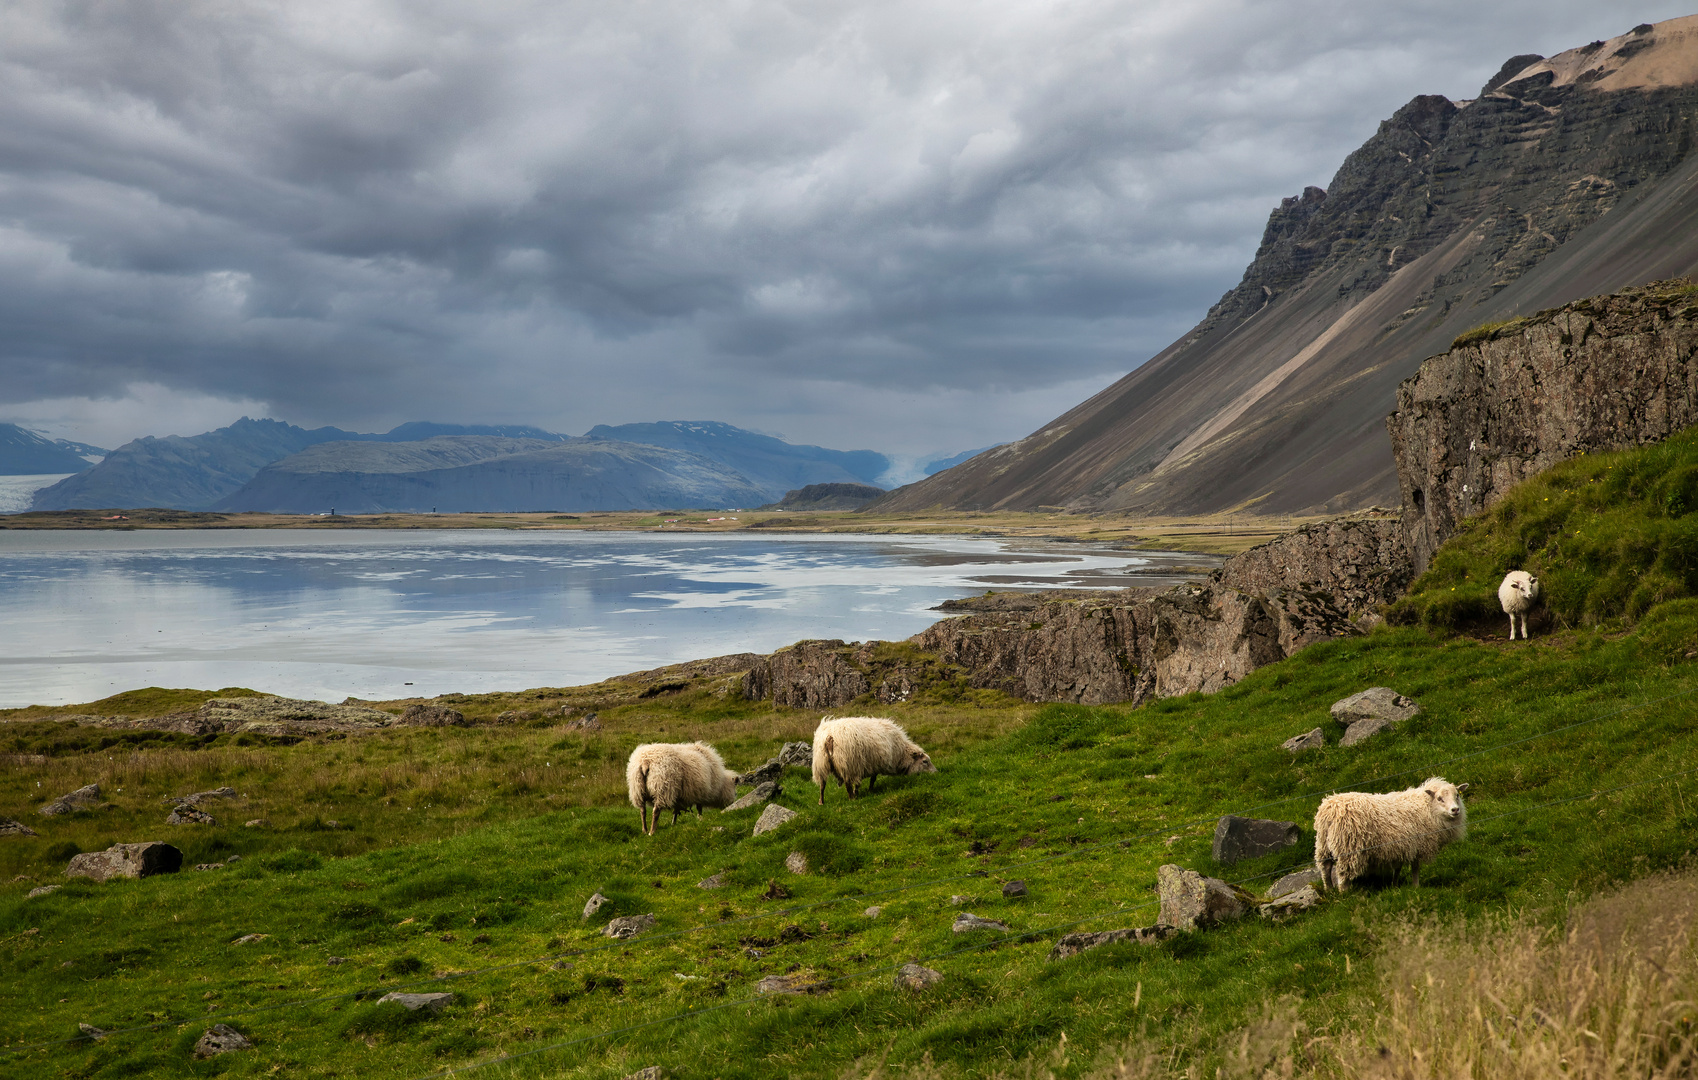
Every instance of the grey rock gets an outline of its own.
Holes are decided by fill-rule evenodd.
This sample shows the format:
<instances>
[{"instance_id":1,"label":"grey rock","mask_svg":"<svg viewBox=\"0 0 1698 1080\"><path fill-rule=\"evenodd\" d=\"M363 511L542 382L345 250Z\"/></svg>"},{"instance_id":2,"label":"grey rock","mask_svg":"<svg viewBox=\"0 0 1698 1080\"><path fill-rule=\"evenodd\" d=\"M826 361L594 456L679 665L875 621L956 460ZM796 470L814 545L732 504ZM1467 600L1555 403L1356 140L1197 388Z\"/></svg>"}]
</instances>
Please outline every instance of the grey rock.
<instances>
[{"instance_id":1,"label":"grey rock","mask_svg":"<svg viewBox=\"0 0 1698 1080\"><path fill-rule=\"evenodd\" d=\"M229 943L233 946L237 946L256 943L267 939L270 935L262 933L251 933L239 937Z\"/></svg>"},{"instance_id":2,"label":"grey rock","mask_svg":"<svg viewBox=\"0 0 1698 1080\"><path fill-rule=\"evenodd\" d=\"M224 868L225 864L221 863L209 863L195 864L194 871L212 871Z\"/></svg>"},{"instance_id":3,"label":"grey rock","mask_svg":"<svg viewBox=\"0 0 1698 1080\"><path fill-rule=\"evenodd\" d=\"M1003 884L1002 895L1006 898L1023 897L1030 894L1026 884L1023 880L1015 880Z\"/></svg>"},{"instance_id":4,"label":"grey rock","mask_svg":"<svg viewBox=\"0 0 1698 1080\"><path fill-rule=\"evenodd\" d=\"M1249 911L1250 904L1240 891L1222 881L1170 864L1158 867L1158 893L1160 901L1159 923L1182 930L1202 929L1230 919L1240 918Z\"/></svg>"},{"instance_id":5,"label":"grey rock","mask_svg":"<svg viewBox=\"0 0 1698 1080\"><path fill-rule=\"evenodd\" d=\"M455 994L446 992L424 993L411 993L391 992L378 999L378 1004L393 1002L413 1011L425 1010L433 1014L438 1014L455 999Z\"/></svg>"},{"instance_id":6,"label":"grey rock","mask_svg":"<svg viewBox=\"0 0 1698 1080\"><path fill-rule=\"evenodd\" d=\"M1373 718L1358 720L1350 725L1340 740L1340 746L1349 747L1357 745L1382 732L1395 730L1399 722L1388 718Z\"/></svg>"},{"instance_id":7,"label":"grey rock","mask_svg":"<svg viewBox=\"0 0 1698 1080\"><path fill-rule=\"evenodd\" d=\"M1219 819L1213 840L1212 855L1216 862L1227 865L1279 851L1299 843L1301 833L1295 822L1245 818L1227 814Z\"/></svg>"},{"instance_id":8,"label":"grey rock","mask_svg":"<svg viewBox=\"0 0 1698 1080\"><path fill-rule=\"evenodd\" d=\"M210 814L190 806L177 806L165 820L165 824L172 825L200 824L209 825L216 825L216 821Z\"/></svg>"},{"instance_id":9,"label":"grey rock","mask_svg":"<svg viewBox=\"0 0 1698 1080\"><path fill-rule=\"evenodd\" d=\"M1122 941L1130 941L1141 944L1155 944L1179 932L1172 926L1158 924L1148 927L1123 929L1090 933L1074 933L1063 936L1052 949L1048 956L1051 961L1067 958L1087 950Z\"/></svg>"},{"instance_id":10,"label":"grey rock","mask_svg":"<svg viewBox=\"0 0 1698 1080\"><path fill-rule=\"evenodd\" d=\"M737 781L738 785L754 785L758 787L763 784L774 783L781 779L784 765L775 757L751 772L739 776Z\"/></svg>"},{"instance_id":11,"label":"grey rock","mask_svg":"<svg viewBox=\"0 0 1698 1080\"><path fill-rule=\"evenodd\" d=\"M774 830L799 815L795 812L775 803L769 803L757 821L753 829L753 835L757 836Z\"/></svg>"},{"instance_id":12,"label":"grey rock","mask_svg":"<svg viewBox=\"0 0 1698 1080\"><path fill-rule=\"evenodd\" d=\"M1322 728L1317 727L1306 733L1293 737L1282 744L1281 748L1294 754L1309 750L1325 747L1325 738Z\"/></svg>"},{"instance_id":13,"label":"grey rock","mask_svg":"<svg viewBox=\"0 0 1698 1080\"><path fill-rule=\"evenodd\" d=\"M34 836L38 835L33 829L15 820L0 818L0 836Z\"/></svg>"},{"instance_id":14,"label":"grey rock","mask_svg":"<svg viewBox=\"0 0 1698 1080\"><path fill-rule=\"evenodd\" d=\"M723 872L712 875L698 882L696 887L706 890L711 890L720 888L724 886L724 873Z\"/></svg>"},{"instance_id":15,"label":"grey rock","mask_svg":"<svg viewBox=\"0 0 1698 1080\"><path fill-rule=\"evenodd\" d=\"M882 906L875 906L868 907L864 912L865 917L875 919L879 917L883 910Z\"/></svg>"},{"instance_id":16,"label":"grey rock","mask_svg":"<svg viewBox=\"0 0 1698 1080\"><path fill-rule=\"evenodd\" d=\"M1315 907L1321 902L1321 896L1314 885L1307 885L1269 900L1259 905L1259 914L1271 918L1279 918Z\"/></svg>"},{"instance_id":17,"label":"grey rock","mask_svg":"<svg viewBox=\"0 0 1698 1080\"><path fill-rule=\"evenodd\" d=\"M174 873L180 870L183 862L182 852L171 845L159 842L143 842L127 844L116 844L102 852L83 853L73 857L64 873L68 877L83 877L102 882L115 878L140 878L162 873Z\"/></svg>"},{"instance_id":18,"label":"grey rock","mask_svg":"<svg viewBox=\"0 0 1698 1080\"><path fill-rule=\"evenodd\" d=\"M62 888L62 885L49 885L37 887L32 889L26 894L26 898L34 898L50 894Z\"/></svg>"},{"instance_id":19,"label":"grey rock","mask_svg":"<svg viewBox=\"0 0 1698 1080\"><path fill-rule=\"evenodd\" d=\"M961 894L954 894L949 897L948 903L952 906L959 907L974 902L974 897L969 895Z\"/></svg>"},{"instance_id":20,"label":"grey rock","mask_svg":"<svg viewBox=\"0 0 1698 1080\"><path fill-rule=\"evenodd\" d=\"M40 808L38 812L44 816L57 816L83 809L88 809L101 804L101 793L98 783L92 783L62 796Z\"/></svg>"},{"instance_id":21,"label":"grey rock","mask_svg":"<svg viewBox=\"0 0 1698 1080\"><path fill-rule=\"evenodd\" d=\"M782 788L776 783L767 781L757 784L755 789L733 802L722 811L727 813L752 807L767 802L779 796L782 792Z\"/></svg>"},{"instance_id":22,"label":"grey rock","mask_svg":"<svg viewBox=\"0 0 1698 1080\"><path fill-rule=\"evenodd\" d=\"M811 743L805 742L789 742L783 746L776 760L783 766L789 767L793 766L812 768L813 752Z\"/></svg>"},{"instance_id":23,"label":"grey rock","mask_svg":"<svg viewBox=\"0 0 1698 1080\"><path fill-rule=\"evenodd\" d=\"M953 933L961 933L985 930L1007 932L1010 928L1005 924L998 921L985 919L968 912L963 912L957 916L951 928Z\"/></svg>"},{"instance_id":24,"label":"grey rock","mask_svg":"<svg viewBox=\"0 0 1698 1080\"><path fill-rule=\"evenodd\" d=\"M86 1023L79 1022L78 1027L80 1032L86 1037L94 1041L103 1041L111 1032Z\"/></svg>"},{"instance_id":25,"label":"grey rock","mask_svg":"<svg viewBox=\"0 0 1698 1080\"><path fill-rule=\"evenodd\" d=\"M1354 621L1356 629L1363 632L1362 615L1401 597L1414 577L1413 557L1403 542L1401 523L1395 515L1365 514L1312 523L1232 557L1212 575L1215 582L1255 595L1291 591L1314 594L1349 612L1358 613Z\"/></svg>"},{"instance_id":26,"label":"grey rock","mask_svg":"<svg viewBox=\"0 0 1698 1080\"><path fill-rule=\"evenodd\" d=\"M755 989L757 994L786 994L795 995L813 992L816 987L809 978L799 975L770 975L760 980Z\"/></svg>"},{"instance_id":27,"label":"grey rock","mask_svg":"<svg viewBox=\"0 0 1698 1080\"><path fill-rule=\"evenodd\" d=\"M1397 722L1408 720L1420 714L1421 709L1415 701L1400 694L1391 688L1382 686L1370 688L1336 702L1331 707L1331 714L1334 719L1349 726L1363 720L1382 719Z\"/></svg>"},{"instance_id":28,"label":"grey rock","mask_svg":"<svg viewBox=\"0 0 1698 1080\"><path fill-rule=\"evenodd\" d=\"M659 1066L649 1066L625 1076L622 1080L666 1080L666 1072Z\"/></svg>"},{"instance_id":29,"label":"grey rock","mask_svg":"<svg viewBox=\"0 0 1698 1080\"><path fill-rule=\"evenodd\" d=\"M197 1041L193 1049L193 1056L197 1059L204 1059L231 1052L253 1048L253 1043L238 1031L228 1025L220 1023L213 1026Z\"/></svg>"},{"instance_id":30,"label":"grey rock","mask_svg":"<svg viewBox=\"0 0 1698 1080\"><path fill-rule=\"evenodd\" d=\"M654 913L613 918L603 930L605 936L621 940L628 939L656 925L659 920Z\"/></svg>"},{"instance_id":31,"label":"grey rock","mask_svg":"<svg viewBox=\"0 0 1698 1080\"><path fill-rule=\"evenodd\" d=\"M326 964L333 966L342 964L348 962L348 958L333 955L326 958Z\"/></svg>"},{"instance_id":32,"label":"grey rock","mask_svg":"<svg viewBox=\"0 0 1698 1080\"><path fill-rule=\"evenodd\" d=\"M583 717L569 721L562 726L567 730L574 730L589 733L595 733L603 730L603 726L599 720L598 714L592 712Z\"/></svg>"},{"instance_id":33,"label":"grey rock","mask_svg":"<svg viewBox=\"0 0 1698 1080\"><path fill-rule=\"evenodd\" d=\"M403 712L397 722L404 725L421 726L466 726L468 722L464 714L457 710L445 706L419 703L408 706Z\"/></svg>"},{"instance_id":34,"label":"grey rock","mask_svg":"<svg viewBox=\"0 0 1698 1080\"><path fill-rule=\"evenodd\" d=\"M1266 895L1270 898L1276 898L1310 885L1319 885L1323 880L1320 871L1309 868L1280 877L1269 889Z\"/></svg>"},{"instance_id":35,"label":"grey rock","mask_svg":"<svg viewBox=\"0 0 1698 1080\"><path fill-rule=\"evenodd\" d=\"M262 818L256 818L244 822L244 827L253 828L269 828L269 820Z\"/></svg>"},{"instance_id":36,"label":"grey rock","mask_svg":"<svg viewBox=\"0 0 1698 1080\"><path fill-rule=\"evenodd\" d=\"M792 851L787 856L785 862L786 869L793 874L801 875L808 873L809 867L806 855L798 851Z\"/></svg>"},{"instance_id":37,"label":"grey rock","mask_svg":"<svg viewBox=\"0 0 1698 1080\"><path fill-rule=\"evenodd\" d=\"M899 968L894 977L895 988L899 990L923 990L941 981L944 977L941 972L913 963L908 963Z\"/></svg>"},{"instance_id":38,"label":"grey rock","mask_svg":"<svg viewBox=\"0 0 1698 1080\"><path fill-rule=\"evenodd\" d=\"M184 796L172 797L167 797L164 801L170 802L177 806L196 806L204 801L216 799L233 799L238 797L237 793L232 787L222 786L212 790L193 793Z\"/></svg>"},{"instance_id":39,"label":"grey rock","mask_svg":"<svg viewBox=\"0 0 1698 1080\"><path fill-rule=\"evenodd\" d=\"M595 915L609 900L597 891L588 900L583 909L582 919L587 919Z\"/></svg>"}]
</instances>

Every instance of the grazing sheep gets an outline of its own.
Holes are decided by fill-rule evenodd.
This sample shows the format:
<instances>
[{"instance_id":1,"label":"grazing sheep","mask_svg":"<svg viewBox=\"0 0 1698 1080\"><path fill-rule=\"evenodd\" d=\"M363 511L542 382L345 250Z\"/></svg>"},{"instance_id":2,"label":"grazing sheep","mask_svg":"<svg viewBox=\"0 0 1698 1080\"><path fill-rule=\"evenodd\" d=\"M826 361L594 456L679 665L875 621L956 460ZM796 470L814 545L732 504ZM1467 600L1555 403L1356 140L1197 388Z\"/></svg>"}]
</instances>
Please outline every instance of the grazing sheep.
<instances>
[{"instance_id":1,"label":"grazing sheep","mask_svg":"<svg viewBox=\"0 0 1698 1080\"><path fill-rule=\"evenodd\" d=\"M1510 641L1516 638L1518 619L1521 638L1528 639L1527 615L1540 597L1540 586L1537 578L1528 572L1517 570L1507 574L1500 586L1498 595L1502 609L1509 617L1511 626Z\"/></svg>"},{"instance_id":2,"label":"grazing sheep","mask_svg":"<svg viewBox=\"0 0 1698 1080\"><path fill-rule=\"evenodd\" d=\"M700 817L703 806L722 808L735 801L736 773L726 768L718 752L709 744L699 741L692 743L638 745L632 752L627 765L628 794L631 804L640 811L644 833L653 835L662 809L673 810L672 824L676 824L681 810L694 807ZM654 808L652 822L649 815L650 803Z\"/></svg>"},{"instance_id":3,"label":"grazing sheep","mask_svg":"<svg viewBox=\"0 0 1698 1080\"><path fill-rule=\"evenodd\" d=\"M900 727L888 719L864 717L827 718L820 722L814 735L812 764L814 780L820 787L820 804L823 805L827 777L836 777L845 787L850 798L857 797L860 780L867 779L870 792L878 775L903 775L938 772L926 752L911 741Z\"/></svg>"},{"instance_id":4,"label":"grazing sheep","mask_svg":"<svg viewBox=\"0 0 1698 1080\"><path fill-rule=\"evenodd\" d=\"M1418 888L1420 863L1431 860L1449 843L1466 837L1466 809L1461 798L1469 784L1454 785L1436 776L1417 787L1388 794L1349 792L1332 795L1322 801L1315 816L1315 865L1328 888L1344 892L1348 884L1376 864L1400 869L1406 863L1411 866L1413 883Z\"/></svg>"}]
</instances>

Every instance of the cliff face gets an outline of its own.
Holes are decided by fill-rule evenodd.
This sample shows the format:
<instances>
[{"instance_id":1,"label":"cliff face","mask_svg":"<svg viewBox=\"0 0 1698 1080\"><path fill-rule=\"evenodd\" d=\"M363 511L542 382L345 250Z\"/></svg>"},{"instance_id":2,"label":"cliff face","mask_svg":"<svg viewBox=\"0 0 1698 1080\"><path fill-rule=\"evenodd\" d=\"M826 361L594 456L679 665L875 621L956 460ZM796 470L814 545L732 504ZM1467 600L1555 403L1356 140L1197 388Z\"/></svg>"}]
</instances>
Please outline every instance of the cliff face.
<instances>
[{"instance_id":1,"label":"cliff face","mask_svg":"<svg viewBox=\"0 0 1698 1080\"><path fill-rule=\"evenodd\" d=\"M1571 456L1656 442L1698 421L1698 375L1691 362L1698 345L1698 285L1678 280L1584 300L1464 337L1456 348L1427 360L1399 389L1397 411L1388 420L1402 498L1402 529L1417 569L1422 569L1462 518L1488 508L1512 486Z\"/></svg>"},{"instance_id":2,"label":"cliff face","mask_svg":"<svg viewBox=\"0 0 1698 1080\"><path fill-rule=\"evenodd\" d=\"M1691 155L1698 99L1698 15L1661 24L1550 58L1516 57L1471 102L1426 95L1410 101L1344 162L1326 189L1310 188L1273 211L1254 262L1193 331L1116 384L1027 437L884 497L871 510L1032 508L1045 506L1155 513L1338 511L1394 501L1397 471L1380 426L1402 380L1468 328L1650 280L1698 271L1698 161Z\"/></svg>"}]
</instances>

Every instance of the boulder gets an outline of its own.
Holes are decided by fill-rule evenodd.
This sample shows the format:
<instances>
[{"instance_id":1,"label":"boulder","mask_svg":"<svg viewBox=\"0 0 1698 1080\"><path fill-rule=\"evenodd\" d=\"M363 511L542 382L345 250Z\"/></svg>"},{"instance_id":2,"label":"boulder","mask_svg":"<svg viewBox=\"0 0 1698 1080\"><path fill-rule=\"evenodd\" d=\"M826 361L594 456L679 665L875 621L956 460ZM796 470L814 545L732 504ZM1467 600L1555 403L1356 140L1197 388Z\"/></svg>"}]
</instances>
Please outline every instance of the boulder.
<instances>
[{"instance_id":1,"label":"boulder","mask_svg":"<svg viewBox=\"0 0 1698 1080\"><path fill-rule=\"evenodd\" d=\"M628 939L658 924L658 918L652 913L639 915L613 918L603 930L605 936L621 940Z\"/></svg>"},{"instance_id":2,"label":"boulder","mask_svg":"<svg viewBox=\"0 0 1698 1080\"><path fill-rule=\"evenodd\" d=\"M761 785L775 783L781 778L784 766L778 759L773 758L749 773L740 775L737 780L738 785L755 785L758 789Z\"/></svg>"},{"instance_id":3,"label":"boulder","mask_svg":"<svg viewBox=\"0 0 1698 1080\"><path fill-rule=\"evenodd\" d=\"M1350 725L1340 740L1340 746L1349 747L1357 745L1382 732L1395 729L1399 722L1391 719L1382 717L1358 720Z\"/></svg>"},{"instance_id":4,"label":"boulder","mask_svg":"<svg viewBox=\"0 0 1698 1080\"><path fill-rule=\"evenodd\" d=\"M174 873L180 870L183 862L183 853L171 845L159 842L143 842L128 844L115 844L101 852L82 853L72 858L64 874L68 877L85 877L101 882L116 878L140 878L162 873Z\"/></svg>"},{"instance_id":5,"label":"boulder","mask_svg":"<svg viewBox=\"0 0 1698 1080\"><path fill-rule=\"evenodd\" d=\"M609 900L597 891L588 900L583 909L582 919L587 919L595 915Z\"/></svg>"},{"instance_id":6,"label":"boulder","mask_svg":"<svg viewBox=\"0 0 1698 1080\"><path fill-rule=\"evenodd\" d=\"M215 1025L203 1034L193 1047L193 1056L197 1059L205 1059L226 1053L253 1048L253 1043L238 1031L228 1025L220 1023Z\"/></svg>"},{"instance_id":7,"label":"boulder","mask_svg":"<svg viewBox=\"0 0 1698 1080\"><path fill-rule=\"evenodd\" d=\"M1160 900L1158 923L1182 930L1202 929L1230 919L1240 918L1247 913L1251 905L1239 891L1225 882L1170 864L1158 867L1158 892Z\"/></svg>"},{"instance_id":8,"label":"boulder","mask_svg":"<svg viewBox=\"0 0 1698 1080\"><path fill-rule=\"evenodd\" d=\"M1270 898L1276 898L1311 885L1319 886L1323 880L1320 872L1313 867L1288 874L1278 879L1269 889L1266 895Z\"/></svg>"},{"instance_id":9,"label":"boulder","mask_svg":"<svg viewBox=\"0 0 1698 1080\"><path fill-rule=\"evenodd\" d=\"M964 912L957 916L951 928L953 933L961 933L985 930L1007 932L1010 928L1002 922L982 918L970 913Z\"/></svg>"},{"instance_id":10,"label":"boulder","mask_svg":"<svg viewBox=\"0 0 1698 1080\"><path fill-rule=\"evenodd\" d=\"M1325 739L1322 728L1317 727L1308 732L1291 738L1281 744L1281 748L1294 754L1309 750L1322 748L1325 744Z\"/></svg>"},{"instance_id":11,"label":"boulder","mask_svg":"<svg viewBox=\"0 0 1698 1080\"><path fill-rule=\"evenodd\" d=\"M783 745L779 754L776 759L782 766L811 768L813 757L812 743L807 742L790 742Z\"/></svg>"},{"instance_id":12,"label":"boulder","mask_svg":"<svg viewBox=\"0 0 1698 1080\"><path fill-rule=\"evenodd\" d=\"M200 824L209 825L216 825L216 821L211 815L192 806L177 806L165 820L165 824L172 825Z\"/></svg>"},{"instance_id":13,"label":"boulder","mask_svg":"<svg viewBox=\"0 0 1698 1080\"><path fill-rule=\"evenodd\" d=\"M1259 905L1259 913L1265 917L1278 919L1287 915L1313 908L1321 902L1321 896L1316 887L1311 884L1283 894Z\"/></svg>"},{"instance_id":14,"label":"boulder","mask_svg":"<svg viewBox=\"0 0 1698 1080\"><path fill-rule=\"evenodd\" d=\"M40 808L39 813L44 816L57 816L100 805L101 793L98 783L93 783L61 796Z\"/></svg>"},{"instance_id":15,"label":"boulder","mask_svg":"<svg viewBox=\"0 0 1698 1080\"><path fill-rule=\"evenodd\" d=\"M33 829L15 820L0 818L0 836L34 836L38 835Z\"/></svg>"},{"instance_id":16,"label":"boulder","mask_svg":"<svg viewBox=\"0 0 1698 1080\"><path fill-rule=\"evenodd\" d=\"M1245 818L1227 814L1219 819L1214 836L1212 854L1217 863L1227 865L1279 851L1299 843L1301 833L1295 822Z\"/></svg>"},{"instance_id":17,"label":"boulder","mask_svg":"<svg viewBox=\"0 0 1698 1080\"><path fill-rule=\"evenodd\" d=\"M899 990L923 990L941 981L944 977L941 972L914 963L910 963L902 966L896 973L894 979L895 988Z\"/></svg>"},{"instance_id":18,"label":"boulder","mask_svg":"<svg viewBox=\"0 0 1698 1080\"><path fill-rule=\"evenodd\" d=\"M1088 933L1074 933L1063 936L1052 949L1048 956L1051 961L1068 958L1086 950L1121 941L1130 941L1141 944L1153 944L1166 939L1177 932L1173 926L1158 924L1153 926Z\"/></svg>"},{"instance_id":19,"label":"boulder","mask_svg":"<svg viewBox=\"0 0 1698 1080\"><path fill-rule=\"evenodd\" d=\"M420 703L408 706L403 712L397 722L404 725L425 726L466 726L467 718L459 711L445 706Z\"/></svg>"},{"instance_id":20,"label":"boulder","mask_svg":"<svg viewBox=\"0 0 1698 1080\"><path fill-rule=\"evenodd\" d=\"M782 788L777 783L770 781L764 781L756 785L755 789L733 802L722 811L726 813L745 809L768 802L782 794Z\"/></svg>"},{"instance_id":21,"label":"boulder","mask_svg":"<svg viewBox=\"0 0 1698 1080\"><path fill-rule=\"evenodd\" d=\"M1015 880L1003 884L1002 895L1006 898L1023 897L1030 894L1024 880Z\"/></svg>"},{"instance_id":22,"label":"boulder","mask_svg":"<svg viewBox=\"0 0 1698 1080\"><path fill-rule=\"evenodd\" d=\"M1410 719L1420 714L1421 710L1417 703L1388 687L1370 688L1336 702L1331 707L1331 714L1333 718L1347 725L1353 725L1358 721L1372 719L1385 719L1395 723Z\"/></svg>"},{"instance_id":23,"label":"boulder","mask_svg":"<svg viewBox=\"0 0 1698 1080\"><path fill-rule=\"evenodd\" d=\"M774 830L799 815L795 812L775 803L769 803L757 821L753 829L753 835L757 836Z\"/></svg>"},{"instance_id":24,"label":"boulder","mask_svg":"<svg viewBox=\"0 0 1698 1080\"><path fill-rule=\"evenodd\" d=\"M391 992L379 998L377 1004L396 1003L411 1011L427 1011L432 1014L438 1014L455 999L455 994L446 992L424 993L411 993Z\"/></svg>"},{"instance_id":25,"label":"boulder","mask_svg":"<svg viewBox=\"0 0 1698 1080\"><path fill-rule=\"evenodd\" d=\"M809 867L807 857L802 852L792 851L787 856L785 862L786 869L793 874L801 875L808 873Z\"/></svg>"}]
</instances>

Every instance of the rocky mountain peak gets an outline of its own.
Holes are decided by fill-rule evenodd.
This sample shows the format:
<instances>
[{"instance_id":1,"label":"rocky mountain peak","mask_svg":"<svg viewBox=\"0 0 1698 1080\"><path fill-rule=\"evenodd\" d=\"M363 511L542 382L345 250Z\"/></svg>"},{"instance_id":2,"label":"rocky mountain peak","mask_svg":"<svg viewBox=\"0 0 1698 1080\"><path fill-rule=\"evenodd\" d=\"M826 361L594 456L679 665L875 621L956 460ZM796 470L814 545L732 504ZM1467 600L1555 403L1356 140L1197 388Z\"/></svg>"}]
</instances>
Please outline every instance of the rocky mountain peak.
<instances>
[{"instance_id":1,"label":"rocky mountain peak","mask_svg":"<svg viewBox=\"0 0 1698 1080\"><path fill-rule=\"evenodd\" d=\"M1507 78L1501 71L1497 82L1487 84L1487 93L1500 91L1514 95L1542 89L1580 85L1602 91L1677 87L1698 84L1698 14L1651 24L1641 24L1617 37L1567 50L1547 59L1537 57Z\"/></svg>"}]
</instances>

